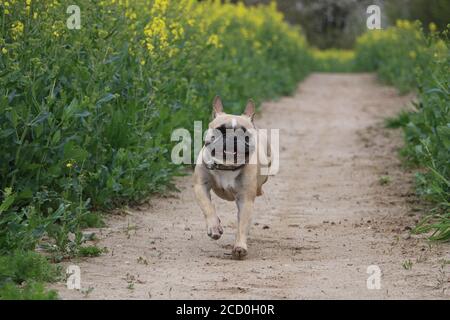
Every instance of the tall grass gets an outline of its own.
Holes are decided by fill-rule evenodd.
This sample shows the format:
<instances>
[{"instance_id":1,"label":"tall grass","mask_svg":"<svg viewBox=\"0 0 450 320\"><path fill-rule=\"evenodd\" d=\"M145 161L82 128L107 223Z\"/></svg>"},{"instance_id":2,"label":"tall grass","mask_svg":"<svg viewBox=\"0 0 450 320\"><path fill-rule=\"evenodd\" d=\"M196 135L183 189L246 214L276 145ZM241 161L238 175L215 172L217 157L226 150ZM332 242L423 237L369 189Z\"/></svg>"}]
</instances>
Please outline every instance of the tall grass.
<instances>
[{"instance_id":1,"label":"tall grass","mask_svg":"<svg viewBox=\"0 0 450 320\"><path fill-rule=\"evenodd\" d=\"M304 38L297 28L288 25L273 5L248 8L241 4L235 5L215 1L201 2L192 0L170 1L166 0L106 1L79 0L75 3L81 8L81 30L69 30L66 26L66 10L72 1L41 0L23 1L0 1L0 143L2 149L0 159L0 255L8 255L16 251L32 250L44 235L61 257L75 255L84 239L79 229L94 211L103 210L142 200L149 194L165 191L174 175L179 174L179 168L170 162L170 133L177 127L193 128L193 120L208 120L212 96L222 94L229 112L240 112L244 101L251 97L258 101L290 93L311 68L313 63Z\"/></svg>"}]
</instances>

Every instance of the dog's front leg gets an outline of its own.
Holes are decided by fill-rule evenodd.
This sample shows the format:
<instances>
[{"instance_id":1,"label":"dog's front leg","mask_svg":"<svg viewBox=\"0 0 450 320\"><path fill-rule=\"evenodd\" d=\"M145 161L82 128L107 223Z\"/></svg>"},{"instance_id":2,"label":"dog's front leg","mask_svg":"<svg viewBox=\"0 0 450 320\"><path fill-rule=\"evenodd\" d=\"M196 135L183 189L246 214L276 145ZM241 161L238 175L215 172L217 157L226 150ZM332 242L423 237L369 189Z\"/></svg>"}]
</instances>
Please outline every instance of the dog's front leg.
<instances>
[{"instance_id":1,"label":"dog's front leg","mask_svg":"<svg viewBox=\"0 0 450 320\"><path fill-rule=\"evenodd\" d=\"M254 201L254 197L243 197L237 199L238 213L238 227L235 245L234 245L232 253L234 258L241 259L247 255L247 237L249 229L251 222L251 218L253 213Z\"/></svg>"},{"instance_id":2,"label":"dog's front leg","mask_svg":"<svg viewBox=\"0 0 450 320\"><path fill-rule=\"evenodd\" d=\"M218 217L216 213L215 208L211 201L211 196L210 192L211 188L208 184L195 184L194 189L196 197L198 201L200 207L205 217L206 222L207 226L207 233L212 239L216 240L220 238L223 233L223 229L220 223L220 219Z\"/></svg>"}]
</instances>

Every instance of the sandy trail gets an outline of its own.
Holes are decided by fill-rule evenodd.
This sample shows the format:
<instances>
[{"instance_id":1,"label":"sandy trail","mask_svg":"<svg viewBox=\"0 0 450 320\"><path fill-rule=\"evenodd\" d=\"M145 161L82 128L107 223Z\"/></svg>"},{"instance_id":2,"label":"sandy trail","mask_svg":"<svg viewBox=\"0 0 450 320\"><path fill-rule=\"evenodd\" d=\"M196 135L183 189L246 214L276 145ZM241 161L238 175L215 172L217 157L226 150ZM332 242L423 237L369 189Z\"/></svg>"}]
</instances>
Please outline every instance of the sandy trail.
<instances>
[{"instance_id":1,"label":"sandy trail","mask_svg":"<svg viewBox=\"0 0 450 320\"><path fill-rule=\"evenodd\" d=\"M96 258L74 260L69 263L80 265L83 289L94 288L88 293L65 289L65 283L54 285L64 299L179 299L269 299L392 298L450 298L449 266L442 263L443 258L449 260L449 245L431 245L420 236L407 236L408 230L420 217L419 205L413 191L412 176L400 166L396 151L401 144L401 133L382 128L382 120L387 116L394 115L412 99L411 95L399 96L393 88L380 85L372 74L313 74L302 83L294 96L263 104L261 116L256 119L259 128L279 128L282 148L280 152L280 172L264 186L265 195L258 198L249 241L249 257L242 261L232 260L230 255L236 227L236 206L213 196L224 227L224 235L216 242L207 236L202 214L194 199L191 176L178 179L177 185L181 192L172 197L157 198L125 215L113 215L107 221L108 227L96 231L100 240L97 246L108 248L108 253ZM368 265L378 265L382 272L380 290L369 290L366 285ZM380 185L380 177L385 175L391 178L390 184Z\"/></svg>"}]
</instances>

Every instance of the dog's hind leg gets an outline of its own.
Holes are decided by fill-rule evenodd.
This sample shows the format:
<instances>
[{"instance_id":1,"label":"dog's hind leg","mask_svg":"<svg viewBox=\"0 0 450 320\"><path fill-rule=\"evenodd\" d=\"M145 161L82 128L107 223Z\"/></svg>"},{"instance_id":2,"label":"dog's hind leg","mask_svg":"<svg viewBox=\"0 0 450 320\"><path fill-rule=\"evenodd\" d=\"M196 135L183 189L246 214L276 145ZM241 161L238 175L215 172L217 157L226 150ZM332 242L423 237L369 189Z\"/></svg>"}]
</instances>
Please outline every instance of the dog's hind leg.
<instances>
[{"instance_id":1,"label":"dog's hind leg","mask_svg":"<svg viewBox=\"0 0 450 320\"><path fill-rule=\"evenodd\" d=\"M211 201L211 193L210 195L211 187L207 184L200 184L196 183L194 187L194 191L200 207L205 217L206 222L207 226L207 232L208 236L215 240L219 239L223 233L223 229L220 223L220 220L216 213L215 208Z\"/></svg>"},{"instance_id":2,"label":"dog's hind leg","mask_svg":"<svg viewBox=\"0 0 450 320\"><path fill-rule=\"evenodd\" d=\"M237 259L241 259L247 255L247 237L251 223L251 219L253 211L254 203L254 198L250 197L245 197L243 198L238 198L237 202L238 210L238 227L236 239L235 244L232 251L233 257Z\"/></svg>"}]
</instances>

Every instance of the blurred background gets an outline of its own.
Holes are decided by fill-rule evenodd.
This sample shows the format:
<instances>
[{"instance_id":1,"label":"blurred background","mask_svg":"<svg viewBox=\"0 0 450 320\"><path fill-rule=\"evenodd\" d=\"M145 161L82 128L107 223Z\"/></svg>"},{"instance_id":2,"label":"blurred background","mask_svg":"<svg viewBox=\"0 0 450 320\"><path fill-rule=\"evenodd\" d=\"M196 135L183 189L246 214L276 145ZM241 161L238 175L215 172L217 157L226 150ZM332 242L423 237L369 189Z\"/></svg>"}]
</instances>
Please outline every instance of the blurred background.
<instances>
[{"instance_id":1,"label":"blurred background","mask_svg":"<svg viewBox=\"0 0 450 320\"><path fill-rule=\"evenodd\" d=\"M432 21L439 29L443 30L450 21L450 0L387 0L383 1L377 0L276 0L279 10L283 12L287 21L292 24L297 24L301 26L310 44L320 49L337 48L348 49L352 47L356 38L366 30L367 7L372 4L379 5L381 9L381 22L382 28L395 24L396 19L420 20L424 26L428 26ZM248 5L256 5L262 3L268 4L272 0L243 0ZM235 0L231 2L240 2Z\"/></svg>"}]
</instances>

